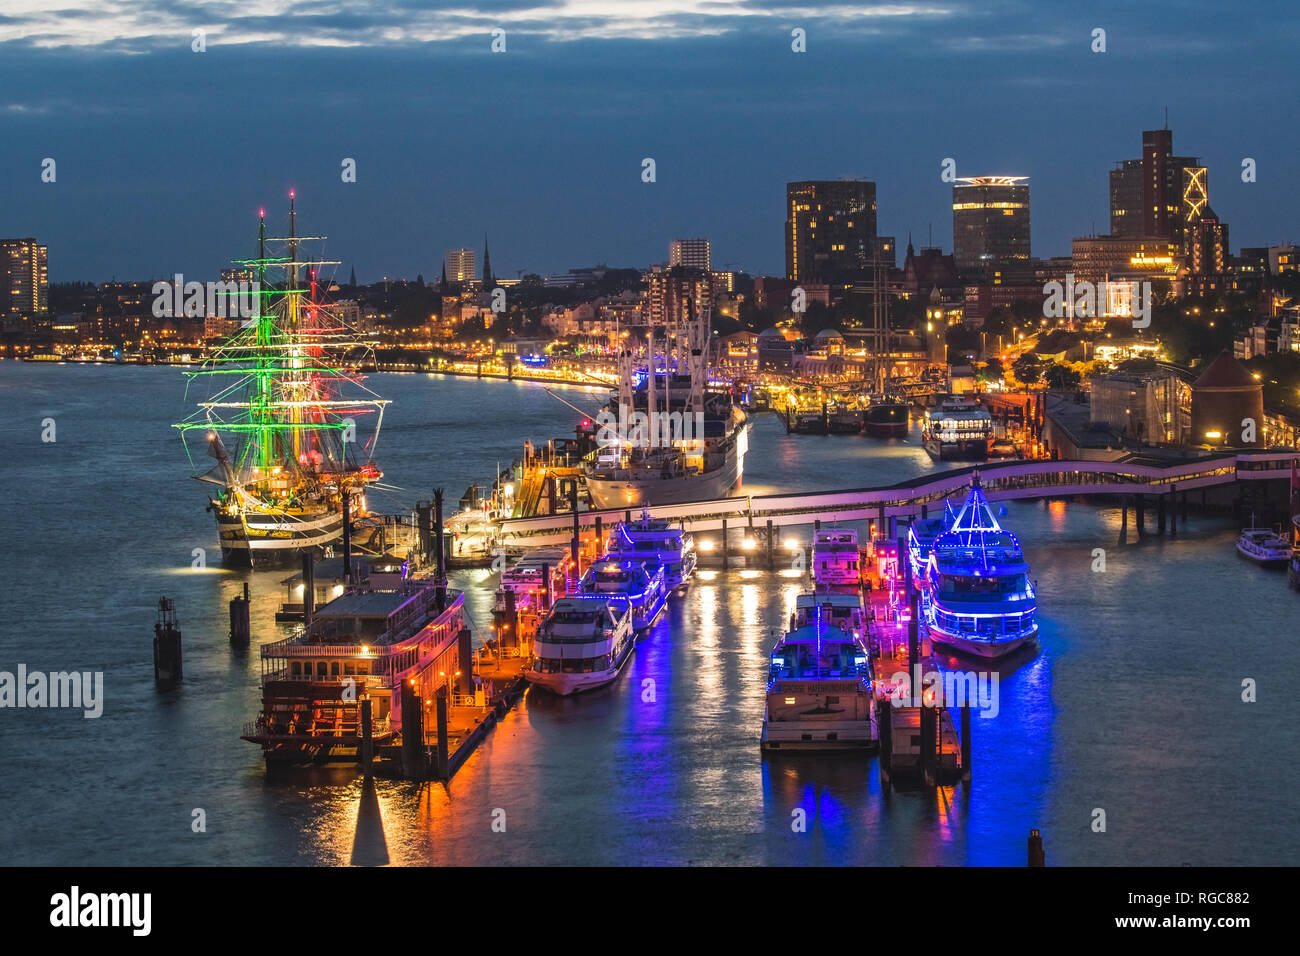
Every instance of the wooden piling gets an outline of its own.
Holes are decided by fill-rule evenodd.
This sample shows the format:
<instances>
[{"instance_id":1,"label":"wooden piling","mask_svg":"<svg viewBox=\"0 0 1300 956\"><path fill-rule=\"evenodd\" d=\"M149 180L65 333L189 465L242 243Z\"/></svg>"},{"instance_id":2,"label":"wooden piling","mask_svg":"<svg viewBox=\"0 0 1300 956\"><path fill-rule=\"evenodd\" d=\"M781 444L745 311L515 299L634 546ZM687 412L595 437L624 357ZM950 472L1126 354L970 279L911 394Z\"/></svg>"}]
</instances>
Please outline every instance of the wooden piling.
<instances>
[{"instance_id":1,"label":"wooden piling","mask_svg":"<svg viewBox=\"0 0 1300 956\"><path fill-rule=\"evenodd\" d=\"M597 515L595 519L595 531L597 547L597 551L600 555L604 553L603 542L603 520L601 516Z\"/></svg>"},{"instance_id":2,"label":"wooden piling","mask_svg":"<svg viewBox=\"0 0 1300 956\"><path fill-rule=\"evenodd\" d=\"M472 635L470 629L466 627L458 631L458 666L460 670L459 693L464 696L470 696L474 693L473 670Z\"/></svg>"},{"instance_id":3,"label":"wooden piling","mask_svg":"<svg viewBox=\"0 0 1300 956\"><path fill-rule=\"evenodd\" d=\"M1128 495L1121 495L1121 525L1118 537L1118 542L1121 546L1127 543L1128 515Z\"/></svg>"},{"instance_id":4,"label":"wooden piling","mask_svg":"<svg viewBox=\"0 0 1300 956\"><path fill-rule=\"evenodd\" d=\"M971 762L972 745L971 734L971 712L969 700L965 700L962 705L960 711L960 719L961 727L960 732L961 762L962 766L961 773L963 781L970 782L972 773Z\"/></svg>"},{"instance_id":5,"label":"wooden piling","mask_svg":"<svg viewBox=\"0 0 1300 956\"><path fill-rule=\"evenodd\" d=\"M1166 495L1159 495L1156 500L1157 504L1157 525L1158 533L1163 535L1166 531Z\"/></svg>"},{"instance_id":6,"label":"wooden piling","mask_svg":"<svg viewBox=\"0 0 1300 956\"><path fill-rule=\"evenodd\" d=\"M727 533L727 519L723 518L721 522L721 546L724 570L729 570L729 557Z\"/></svg>"},{"instance_id":7,"label":"wooden piling","mask_svg":"<svg viewBox=\"0 0 1300 956\"><path fill-rule=\"evenodd\" d=\"M938 724L938 706L927 706L923 697L919 702L920 734L919 762L922 783L929 788L936 785L936 747Z\"/></svg>"},{"instance_id":8,"label":"wooden piling","mask_svg":"<svg viewBox=\"0 0 1300 956\"><path fill-rule=\"evenodd\" d=\"M882 791L888 792L891 785L892 763L892 706L887 699L881 698L876 701L876 716L879 747L880 770Z\"/></svg>"},{"instance_id":9,"label":"wooden piling","mask_svg":"<svg viewBox=\"0 0 1300 956\"><path fill-rule=\"evenodd\" d=\"M242 596L238 595L230 600L229 605L230 630L229 637L231 643L238 646L247 646L250 642L250 604L248 583L244 582Z\"/></svg>"},{"instance_id":10,"label":"wooden piling","mask_svg":"<svg viewBox=\"0 0 1300 956\"><path fill-rule=\"evenodd\" d=\"M1028 867L1045 867L1045 853L1040 832L1036 827L1030 831L1028 842Z\"/></svg>"},{"instance_id":11,"label":"wooden piling","mask_svg":"<svg viewBox=\"0 0 1300 956\"><path fill-rule=\"evenodd\" d=\"M372 702L368 696L360 701L360 717L362 737L361 752L361 761L364 778L369 778L372 774L373 752L373 735Z\"/></svg>"},{"instance_id":12,"label":"wooden piling","mask_svg":"<svg viewBox=\"0 0 1300 956\"><path fill-rule=\"evenodd\" d=\"M549 610L551 606L551 568L549 564L544 563L541 568L542 578L542 606L543 610Z\"/></svg>"},{"instance_id":13,"label":"wooden piling","mask_svg":"<svg viewBox=\"0 0 1300 956\"><path fill-rule=\"evenodd\" d=\"M571 556L574 566L575 575L580 576L581 570L579 557L580 527L578 506L577 482L575 478L570 485L569 499L573 517L573 526L571 542Z\"/></svg>"},{"instance_id":14,"label":"wooden piling","mask_svg":"<svg viewBox=\"0 0 1300 956\"><path fill-rule=\"evenodd\" d=\"M169 688L180 682L183 678L181 633L179 629L173 601L165 597L160 597L153 644L155 676L156 685L161 689Z\"/></svg>"},{"instance_id":15,"label":"wooden piling","mask_svg":"<svg viewBox=\"0 0 1300 956\"><path fill-rule=\"evenodd\" d=\"M772 519L768 519L766 523L767 547L767 566L769 571L774 570L774 531Z\"/></svg>"},{"instance_id":16,"label":"wooden piling","mask_svg":"<svg viewBox=\"0 0 1300 956\"><path fill-rule=\"evenodd\" d=\"M437 778L444 781L450 780L448 771L449 751L448 728L448 698L447 685L440 686L435 696L435 703L437 734Z\"/></svg>"},{"instance_id":17,"label":"wooden piling","mask_svg":"<svg viewBox=\"0 0 1300 956\"><path fill-rule=\"evenodd\" d=\"M305 627L310 628L314 618L315 602L314 559L311 549L305 549L302 554L303 584L304 589L303 600L303 619Z\"/></svg>"},{"instance_id":18,"label":"wooden piling","mask_svg":"<svg viewBox=\"0 0 1300 956\"><path fill-rule=\"evenodd\" d=\"M1177 535L1178 517L1178 499L1176 485L1171 482L1169 496L1170 533L1172 537Z\"/></svg>"},{"instance_id":19,"label":"wooden piling","mask_svg":"<svg viewBox=\"0 0 1300 956\"><path fill-rule=\"evenodd\" d=\"M401 752L402 772L404 777L411 780L422 780L425 776L423 701L416 695L412 680L402 681L400 703L402 728Z\"/></svg>"},{"instance_id":20,"label":"wooden piling","mask_svg":"<svg viewBox=\"0 0 1300 956\"><path fill-rule=\"evenodd\" d=\"M1136 528L1139 539L1145 536L1145 496L1140 494L1135 496L1135 510Z\"/></svg>"}]
</instances>

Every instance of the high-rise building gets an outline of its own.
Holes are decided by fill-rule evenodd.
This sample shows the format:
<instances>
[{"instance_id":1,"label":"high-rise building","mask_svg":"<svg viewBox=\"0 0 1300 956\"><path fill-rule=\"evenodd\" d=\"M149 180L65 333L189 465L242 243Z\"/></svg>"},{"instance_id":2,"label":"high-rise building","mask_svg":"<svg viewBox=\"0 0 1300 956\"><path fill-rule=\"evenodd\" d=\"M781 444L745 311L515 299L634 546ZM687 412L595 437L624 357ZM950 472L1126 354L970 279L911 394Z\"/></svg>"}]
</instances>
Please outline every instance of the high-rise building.
<instances>
[{"instance_id":1,"label":"high-rise building","mask_svg":"<svg viewBox=\"0 0 1300 956\"><path fill-rule=\"evenodd\" d=\"M1110 172L1110 233L1114 236L1130 238L1170 238L1181 244L1186 224L1208 201L1206 186L1206 170L1196 157L1177 157L1172 154L1172 130L1144 130L1142 159L1124 160Z\"/></svg>"},{"instance_id":2,"label":"high-rise building","mask_svg":"<svg viewBox=\"0 0 1300 956\"><path fill-rule=\"evenodd\" d=\"M48 310L48 266L47 247L31 238L0 240L0 281L4 282L0 290L0 317L13 318L42 314Z\"/></svg>"},{"instance_id":3,"label":"high-rise building","mask_svg":"<svg viewBox=\"0 0 1300 956\"><path fill-rule=\"evenodd\" d=\"M786 278L798 282L823 282L842 289L871 276L872 263L877 251L876 183L859 180L807 181L787 183L786 258Z\"/></svg>"},{"instance_id":4,"label":"high-rise building","mask_svg":"<svg viewBox=\"0 0 1300 956\"><path fill-rule=\"evenodd\" d=\"M462 249L448 250L445 257L445 266L448 282L454 284L465 284L477 281L479 277L476 273L476 254L472 249Z\"/></svg>"},{"instance_id":5,"label":"high-rise building","mask_svg":"<svg viewBox=\"0 0 1300 956\"><path fill-rule=\"evenodd\" d=\"M691 239L674 239L669 242L669 267L682 266L706 271L710 271L710 244L708 238L695 238Z\"/></svg>"},{"instance_id":6,"label":"high-rise building","mask_svg":"<svg viewBox=\"0 0 1300 956\"><path fill-rule=\"evenodd\" d=\"M1030 256L1030 199L1026 176L982 176L959 178L953 188L954 261L960 270L976 270L1019 260L1027 261Z\"/></svg>"},{"instance_id":7,"label":"high-rise building","mask_svg":"<svg viewBox=\"0 0 1300 956\"><path fill-rule=\"evenodd\" d=\"M685 321L688 316L688 302L692 304L696 317L712 308L714 291L712 274L706 271L685 266L675 266L666 270L651 272L646 277L648 290L646 316L648 323L652 325L673 327Z\"/></svg>"}]
</instances>

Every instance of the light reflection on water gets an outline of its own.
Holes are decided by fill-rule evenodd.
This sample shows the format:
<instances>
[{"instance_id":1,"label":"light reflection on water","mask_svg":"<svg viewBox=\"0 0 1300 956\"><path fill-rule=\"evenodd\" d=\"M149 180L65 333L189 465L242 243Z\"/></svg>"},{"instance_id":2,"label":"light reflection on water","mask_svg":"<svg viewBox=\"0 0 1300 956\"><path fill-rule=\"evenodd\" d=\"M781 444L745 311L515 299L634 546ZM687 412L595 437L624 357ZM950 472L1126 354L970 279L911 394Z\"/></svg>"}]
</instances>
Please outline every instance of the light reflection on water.
<instances>
[{"instance_id":1,"label":"light reflection on water","mask_svg":"<svg viewBox=\"0 0 1300 956\"><path fill-rule=\"evenodd\" d=\"M1278 759L1276 730L1300 671L1287 643L1300 599L1281 579L1236 559L1230 521L1192 515L1176 540L1153 535L1118 547L1119 508L1007 502L1004 520L1026 547L1040 599L1040 648L1001 670L999 717L975 720L973 782L933 792L882 792L874 759L785 755L764 761L759 750L767 651L787 622L802 581L783 572L704 572L640 644L616 685L572 701L530 693L470 758L450 787L377 780L374 793L392 863L1023 864L1029 827L1043 829L1049 863L1288 863L1300 847L1284 806L1300 786L1296 761ZM0 476L15 499L9 513L11 540L37 542L11 570L4 594L3 667L104 670L106 702L101 720L53 711L5 711L0 740L10 763L0 782L2 805L24 810L0 816L0 839L13 862L158 864L349 863L356 847L363 786L349 769L267 778L257 750L237 735L258 709L259 652L229 647L227 601L251 583L254 646L281 637L273 616L288 572L221 571L211 519L168 424L184 415L180 375L171 369L48 368L3 361L0 382L14 409L0 420ZM538 387L383 374L370 384L393 401L380 447L387 480L406 489L374 504L403 510L440 483L450 500L517 454L521 440L568 434L572 414ZM776 417L755 419L745 491L880 486L938 470L915 441L787 435ZM150 640L158 595L175 598L184 637L186 681L178 691L159 694L152 685ZM489 617L495 577L481 571L456 574L481 639ZM51 413L60 421L57 445L41 445L29 423ZM1259 704L1239 703L1244 676L1261 680ZM1109 832L1093 835L1087 824L1096 806L1107 808ZM208 833L189 830L194 807L207 811ZM195 547L208 548L209 568L191 569ZM794 809L806 811L806 833L791 830ZM1095 548L1106 549L1106 572L1092 571Z\"/></svg>"}]
</instances>

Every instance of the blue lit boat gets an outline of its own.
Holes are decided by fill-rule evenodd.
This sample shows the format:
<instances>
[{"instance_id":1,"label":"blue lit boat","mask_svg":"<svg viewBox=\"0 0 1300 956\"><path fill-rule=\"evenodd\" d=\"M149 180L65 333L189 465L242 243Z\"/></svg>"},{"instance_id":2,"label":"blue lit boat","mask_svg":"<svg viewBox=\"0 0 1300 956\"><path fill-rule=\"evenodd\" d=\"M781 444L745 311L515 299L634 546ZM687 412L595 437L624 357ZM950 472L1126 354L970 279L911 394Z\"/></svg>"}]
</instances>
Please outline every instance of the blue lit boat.
<instances>
[{"instance_id":1,"label":"blue lit boat","mask_svg":"<svg viewBox=\"0 0 1300 956\"><path fill-rule=\"evenodd\" d=\"M581 579L576 596L602 598L619 610L630 609L633 616L633 629L639 632L648 629L662 613L667 596L663 566L640 560L606 557L594 562Z\"/></svg>"},{"instance_id":2,"label":"blue lit boat","mask_svg":"<svg viewBox=\"0 0 1300 956\"><path fill-rule=\"evenodd\" d=\"M1000 527L975 475L968 496L946 530L933 538L923 576L918 582L922 595L922 620L928 629L932 642L963 654L989 660L1000 658L1036 639L1038 629L1035 620L1036 597L1023 552L1016 536ZM919 552L919 543L913 543L914 554Z\"/></svg>"},{"instance_id":3,"label":"blue lit boat","mask_svg":"<svg viewBox=\"0 0 1300 956\"><path fill-rule=\"evenodd\" d=\"M668 520L652 518L644 509L639 521L619 523L610 537L607 549L610 557L627 560L639 560L663 566L666 586L670 591L686 585L695 571L696 557L692 535L680 527L672 527Z\"/></svg>"},{"instance_id":4,"label":"blue lit boat","mask_svg":"<svg viewBox=\"0 0 1300 956\"><path fill-rule=\"evenodd\" d=\"M830 623L832 619L847 625L846 616L833 615L820 603L796 613L795 628L779 640L771 653L764 720L760 742L762 751L836 751L873 749L878 738L874 728L874 697L868 651L863 641L845 627ZM829 595L817 594L816 601L831 600Z\"/></svg>"}]
</instances>

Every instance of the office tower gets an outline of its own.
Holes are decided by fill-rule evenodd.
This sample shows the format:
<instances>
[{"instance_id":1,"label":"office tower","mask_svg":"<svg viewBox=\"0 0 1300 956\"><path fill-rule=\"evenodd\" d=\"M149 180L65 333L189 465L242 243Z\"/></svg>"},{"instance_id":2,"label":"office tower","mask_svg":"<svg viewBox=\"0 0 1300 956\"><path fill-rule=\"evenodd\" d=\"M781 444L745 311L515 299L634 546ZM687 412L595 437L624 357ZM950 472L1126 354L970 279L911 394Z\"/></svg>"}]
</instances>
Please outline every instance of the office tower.
<instances>
[{"instance_id":1,"label":"office tower","mask_svg":"<svg viewBox=\"0 0 1300 956\"><path fill-rule=\"evenodd\" d=\"M843 288L857 281L870 280L872 264L877 249L876 222L876 183L859 180L791 182L787 184L786 257L786 277L795 282L820 282Z\"/></svg>"},{"instance_id":2,"label":"office tower","mask_svg":"<svg viewBox=\"0 0 1300 956\"><path fill-rule=\"evenodd\" d=\"M465 284L473 282L478 279L476 272L476 253L472 250L463 248L447 251L445 258L445 268L448 281L453 284Z\"/></svg>"},{"instance_id":3,"label":"office tower","mask_svg":"<svg viewBox=\"0 0 1300 956\"><path fill-rule=\"evenodd\" d=\"M1147 237L1172 239L1181 244L1187 223L1209 199L1205 191L1205 169L1196 157L1180 157L1172 155L1172 131L1167 129L1143 131L1143 158L1125 160L1110 172L1110 232L1112 236L1131 238Z\"/></svg>"},{"instance_id":4,"label":"office tower","mask_svg":"<svg viewBox=\"0 0 1300 956\"><path fill-rule=\"evenodd\" d=\"M31 238L0 240L0 280L4 283L0 291L0 316L6 317L33 316L48 311L48 267L47 247Z\"/></svg>"},{"instance_id":5,"label":"office tower","mask_svg":"<svg viewBox=\"0 0 1300 956\"><path fill-rule=\"evenodd\" d=\"M1030 257L1030 199L1026 176L982 176L959 178L953 186L954 260L960 270L982 269Z\"/></svg>"},{"instance_id":6,"label":"office tower","mask_svg":"<svg viewBox=\"0 0 1300 956\"><path fill-rule=\"evenodd\" d=\"M674 239L669 242L669 267L682 266L705 271L710 271L710 244L707 238L694 238L692 239Z\"/></svg>"}]
</instances>

